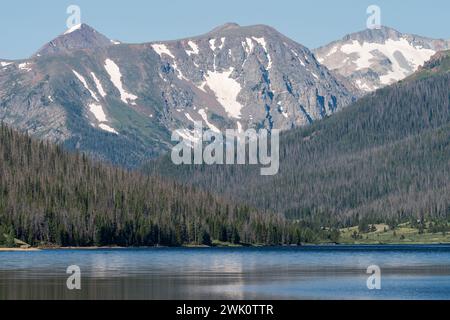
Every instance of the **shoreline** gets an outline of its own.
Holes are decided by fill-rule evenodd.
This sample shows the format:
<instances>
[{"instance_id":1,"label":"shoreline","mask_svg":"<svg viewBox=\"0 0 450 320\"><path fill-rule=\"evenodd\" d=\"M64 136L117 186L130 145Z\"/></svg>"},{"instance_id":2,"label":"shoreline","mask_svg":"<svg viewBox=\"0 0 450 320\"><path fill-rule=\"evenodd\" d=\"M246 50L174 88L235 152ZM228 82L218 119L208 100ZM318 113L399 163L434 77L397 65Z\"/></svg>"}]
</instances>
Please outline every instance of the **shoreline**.
<instances>
[{"instance_id":1,"label":"shoreline","mask_svg":"<svg viewBox=\"0 0 450 320\"><path fill-rule=\"evenodd\" d=\"M450 245L450 243L324 243L322 244L313 244L291 245L269 246L256 245L252 246L196 246L190 245L174 247L166 246L136 247L120 247L116 246L104 247L98 247L94 246L90 247L44 247L22 248L0 248L0 252L37 252L41 251L73 250L73 251L82 250L96 251L97 250L109 250L146 249L170 248L179 249L201 249L216 248L220 249L225 248L291 248L299 247L297 248L308 247L336 247L355 246L366 247L377 246L381 247L398 246L427 246Z\"/></svg>"},{"instance_id":2,"label":"shoreline","mask_svg":"<svg viewBox=\"0 0 450 320\"><path fill-rule=\"evenodd\" d=\"M33 252L42 251L42 249L38 248L0 248L0 252Z\"/></svg>"}]
</instances>

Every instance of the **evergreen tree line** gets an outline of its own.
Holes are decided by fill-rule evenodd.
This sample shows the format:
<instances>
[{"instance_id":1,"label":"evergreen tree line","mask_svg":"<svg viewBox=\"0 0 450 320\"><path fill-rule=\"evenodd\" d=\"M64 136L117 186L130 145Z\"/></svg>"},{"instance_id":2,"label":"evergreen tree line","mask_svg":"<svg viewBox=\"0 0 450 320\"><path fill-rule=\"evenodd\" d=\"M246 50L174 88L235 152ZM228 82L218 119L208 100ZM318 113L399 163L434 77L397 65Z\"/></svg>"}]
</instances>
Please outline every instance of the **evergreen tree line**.
<instances>
[{"instance_id":1,"label":"evergreen tree line","mask_svg":"<svg viewBox=\"0 0 450 320\"><path fill-rule=\"evenodd\" d=\"M14 131L2 124L0 128L0 245L11 245L11 239L17 238L32 245L93 246L139 246L201 244L210 245L214 240L239 244L254 244L277 245L315 241L320 237L329 237L327 232L317 232L308 226L287 221L284 216L223 200L208 192L134 171L129 171L91 161L85 155L66 153L62 148L43 141L37 141Z\"/></svg>"}]
</instances>

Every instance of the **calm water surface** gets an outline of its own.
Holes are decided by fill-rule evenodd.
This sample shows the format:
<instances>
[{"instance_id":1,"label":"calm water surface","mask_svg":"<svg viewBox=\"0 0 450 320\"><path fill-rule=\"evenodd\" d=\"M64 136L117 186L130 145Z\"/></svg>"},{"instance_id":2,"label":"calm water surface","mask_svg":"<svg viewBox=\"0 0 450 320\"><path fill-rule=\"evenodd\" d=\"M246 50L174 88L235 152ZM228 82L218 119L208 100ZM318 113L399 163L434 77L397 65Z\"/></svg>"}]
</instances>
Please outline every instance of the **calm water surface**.
<instances>
[{"instance_id":1,"label":"calm water surface","mask_svg":"<svg viewBox=\"0 0 450 320\"><path fill-rule=\"evenodd\" d=\"M46 250L38 252L0 252L0 299L443 299L450 300L450 246L438 245L434 246L326 246L267 248L173 248L90 250ZM69 265L77 265L81 268L82 288L78 291L69 291L66 286L67 275L66 270ZM368 290L366 282L369 276L366 272L370 265L378 265L382 272L382 290Z\"/></svg>"}]
</instances>

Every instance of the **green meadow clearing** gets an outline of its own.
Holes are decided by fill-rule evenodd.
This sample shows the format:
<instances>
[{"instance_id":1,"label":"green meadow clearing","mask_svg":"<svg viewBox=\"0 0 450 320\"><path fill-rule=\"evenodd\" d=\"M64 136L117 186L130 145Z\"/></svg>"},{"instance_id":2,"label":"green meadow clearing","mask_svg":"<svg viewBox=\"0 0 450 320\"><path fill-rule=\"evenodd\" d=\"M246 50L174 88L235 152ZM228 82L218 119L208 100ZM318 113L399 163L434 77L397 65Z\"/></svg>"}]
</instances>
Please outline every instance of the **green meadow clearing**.
<instances>
[{"instance_id":1,"label":"green meadow clearing","mask_svg":"<svg viewBox=\"0 0 450 320\"><path fill-rule=\"evenodd\" d=\"M411 227L409 223L399 225L395 230L390 230L388 225L382 224L375 225L377 231L359 234L358 232L358 227L354 227L341 229L340 243L347 244L435 244L450 243L450 233L446 232L432 233L425 229L422 234L417 228ZM355 232L359 235L355 237Z\"/></svg>"}]
</instances>

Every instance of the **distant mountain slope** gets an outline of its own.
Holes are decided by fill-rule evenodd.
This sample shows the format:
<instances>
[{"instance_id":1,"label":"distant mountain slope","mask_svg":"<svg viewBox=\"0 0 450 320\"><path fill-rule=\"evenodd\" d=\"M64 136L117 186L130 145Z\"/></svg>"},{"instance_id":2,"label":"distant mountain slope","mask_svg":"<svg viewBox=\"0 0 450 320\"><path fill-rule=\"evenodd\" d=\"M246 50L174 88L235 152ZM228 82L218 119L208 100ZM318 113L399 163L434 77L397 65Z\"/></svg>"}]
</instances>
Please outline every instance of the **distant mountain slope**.
<instances>
[{"instance_id":1,"label":"distant mountain slope","mask_svg":"<svg viewBox=\"0 0 450 320\"><path fill-rule=\"evenodd\" d=\"M424 66L419 68L419 71L407 78L406 81L410 81L422 78L431 77L429 76L448 74L450 71L450 50L445 51L441 51L437 53L428 61L424 65Z\"/></svg>"},{"instance_id":2,"label":"distant mountain slope","mask_svg":"<svg viewBox=\"0 0 450 320\"><path fill-rule=\"evenodd\" d=\"M224 201L210 194L159 179L91 162L85 156L68 154L52 144L37 141L11 130L2 124L0 130L0 241L5 233L33 245L89 246L97 245L144 246L159 245L209 244L211 240L248 243L277 244L304 241L293 235L304 233L298 227L286 224L283 217L266 212L262 213L237 204Z\"/></svg>"},{"instance_id":3,"label":"distant mountain slope","mask_svg":"<svg viewBox=\"0 0 450 320\"><path fill-rule=\"evenodd\" d=\"M317 122L306 128L289 131L282 135L280 151L280 173L272 177L261 177L258 166L173 166L168 158L148 165L147 170L210 190L214 190L219 194L250 203L260 208L280 211L293 218L318 219L322 217L335 219L347 225L357 225L360 217L370 217L373 222L424 216L450 217L450 76L446 58L424 66L447 71L394 85L370 94L329 119Z\"/></svg>"},{"instance_id":4,"label":"distant mountain slope","mask_svg":"<svg viewBox=\"0 0 450 320\"><path fill-rule=\"evenodd\" d=\"M450 41L432 39L415 35L401 33L388 27L382 27L381 29L367 30L348 35L342 39L331 43L314 51L319 62L353 82L360 89L369 92L394 83L405 78L413 73L437 52L443 50L450 49Z\"/></svg>"},{"instance_id":5,"label":"distant mountain slope","mask_svg":"<svg viewBox=\"0 0 450 320\"><path fill-rule=\"evenodd\" d=\"M47 44L30 60L3 62L0 68L0 119L37 137L64 144L69 148L86 152L100 159L131 167L137 166L143 161L161 154L169 149L171 131L178 130L185 136L191 134L194 121L202 121L205 127L215 130L257 128L272 128L289 129L307 124L332 114L354 101L359 92L354 87L319 64L308 49L266 26L241 27L235 24L227 24L201 36L181 40L142 44L122 44L108 39L87 25L77 26Z\"/></svg>"}]
</instances>

